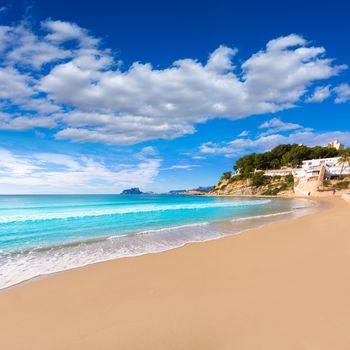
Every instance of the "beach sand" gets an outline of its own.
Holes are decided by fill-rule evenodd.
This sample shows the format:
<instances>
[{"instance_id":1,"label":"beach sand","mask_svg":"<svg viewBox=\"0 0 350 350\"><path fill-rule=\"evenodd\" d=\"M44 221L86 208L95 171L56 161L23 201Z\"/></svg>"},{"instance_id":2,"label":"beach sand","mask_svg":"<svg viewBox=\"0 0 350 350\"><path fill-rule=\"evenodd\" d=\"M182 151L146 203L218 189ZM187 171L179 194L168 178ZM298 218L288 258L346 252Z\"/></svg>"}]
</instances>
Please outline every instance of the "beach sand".
<instances>
[{"instance_id":1,"label":"beach sand","mask_svg":"<svg viewBox=\"0 0 350 350\"><path fill-rule=\"evenodd\" d=\"M191 244L181 248L166 252L105 262L47 277L6 290L0 291L0 348L6 350L22 350L81 349L114 350L118 349L183 350L227 350L333 350L350 349L350 205L338 197L320 201L331 203L330 207L314 215L277 223L239 235L208 242Z\"/></svg>"}]
</instances>

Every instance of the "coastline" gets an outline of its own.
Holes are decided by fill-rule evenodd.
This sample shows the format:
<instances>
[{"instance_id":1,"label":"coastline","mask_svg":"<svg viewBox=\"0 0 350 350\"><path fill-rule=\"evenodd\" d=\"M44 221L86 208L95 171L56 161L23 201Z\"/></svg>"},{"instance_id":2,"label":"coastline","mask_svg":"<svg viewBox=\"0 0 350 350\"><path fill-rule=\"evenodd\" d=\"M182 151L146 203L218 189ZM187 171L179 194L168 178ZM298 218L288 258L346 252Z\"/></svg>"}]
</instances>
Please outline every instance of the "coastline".
<instances>
[{"instance_id":1,"label":"coastline","mask_svg":"<svg viewBox=\"0 0 350 350\"><path fill-rule=\"evenodd\" d=\"M284 220L239 234L205 242L193 244L159 253L107 261L63 272L0 291L0 326L2 330L1 344L7 349L113 349L117 348L128 349L269 349L345 349L350 342L347 326L350 321L350 305L347 297L350 286L350 276L346 268L350 262L348 230L350 205L340 198L317 199L318 203L326 203L328 207L313 214L293 220Z\"/></svg>"},{"instance_id":2,"label":"coastline","mask_svg":"<svg viewBox=\"0 0 350 350\"><path fill-rule=\"evenodd\" d=\"M189 244L205 242L222 238L227 236L243 234L245 232L286 220L290 220L307 215L311 215L324 207L316 200L304 198L280 198L274 195L267 198L263 196L243 196L219 195L215 197L232 197L236 199L255 199L289 201L295 205L287 211L280 211L268 214L259 214L215 221L199 222L134 232L130 234L120 235L114 235L102 238L95 238L82 241L64 243L57 246L49 246L36 249L36 251L47 255L39 261L41 267L33 272L33 266L38 266L38 262L32 259L29 271L28 264L20 265L14 269L10 269L6 272L9 266L5 265L2 271L0 267L1 280L8 278L7 285L0 284L0 291L17 287L41 279L49 278L54 275L100 263L107 261L159 253L174 249L181 248ZM78 256L79 260L72 266L62 253L73 257ZM130 239L135 239L132 251L126 249L130 244ZM103 251L97 258L91 258L99 251ZM16 274L21 265L24 273ZM145 233L148 239L145 243L142 237ZM51 262L51 255L58 258ZM197 232L202 226L205 231ZM298 201L304 202L306 204L294 203ZM15 272L15 279L10 275ZM26 253L32 255L31 249ZM136 242L140 236L141 242ZM117 242L117 246L110 242ZM175 236L179 238L174 240Z\"/></svg>"}]
</instances>

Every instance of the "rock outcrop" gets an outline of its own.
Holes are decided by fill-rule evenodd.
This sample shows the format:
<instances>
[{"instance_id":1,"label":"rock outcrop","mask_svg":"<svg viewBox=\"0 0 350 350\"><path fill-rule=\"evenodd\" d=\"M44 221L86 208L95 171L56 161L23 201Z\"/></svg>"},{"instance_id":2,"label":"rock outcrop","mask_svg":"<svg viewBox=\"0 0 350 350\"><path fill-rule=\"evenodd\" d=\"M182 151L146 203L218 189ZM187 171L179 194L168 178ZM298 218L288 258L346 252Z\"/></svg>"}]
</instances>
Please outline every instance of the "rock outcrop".
<instances>
[{"instance_id":1,"label":"rock outcrop","mask_svg":"<svg viewBox=\"0 0 350 350\"><path fill-rule=\"evenodd\" d=\"M132 188L123 190L121 193L121 195L134 195L143 194L143 193L137 186L136 188Z\"/></svg>"}]
</instances>

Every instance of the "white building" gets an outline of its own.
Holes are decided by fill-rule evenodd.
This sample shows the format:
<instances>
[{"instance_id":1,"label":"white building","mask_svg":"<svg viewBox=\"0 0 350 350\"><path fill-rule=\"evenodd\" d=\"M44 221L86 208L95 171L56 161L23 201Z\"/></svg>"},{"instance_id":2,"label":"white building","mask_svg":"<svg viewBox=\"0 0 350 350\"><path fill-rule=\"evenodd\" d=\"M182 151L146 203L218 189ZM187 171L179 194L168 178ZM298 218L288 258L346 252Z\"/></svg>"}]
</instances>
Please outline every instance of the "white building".
<instances>
[{"instance_id":1,"label":"white building","mask_svg":"<svg viewBox=\"0 0 350 350\"><path fill-rule=\"evenodd\" d=\"M338 175L350 175L350 164L346 164L344 165L339 163L339 157L335 157L331 158L317 159L306 160L302 162L301 168L297 168L293 169L293 175L300 178L303 177L309 178L314 177L319 177L320 173L324 170L325 177L330 177Z\"/></svg>"},{"instance_id":2,"label":"white building","mask_svg":"<svg viewBox=\"0 0 350 350\"><path fill-rule=\"evenodd\" d=\"M344 149L344 145L339 142L341 141L337 140L335 140L333 141L328 143L324 145L324 147L331 148L335 148L337 150L342 150Z\"/></svg>"}]
</instances>

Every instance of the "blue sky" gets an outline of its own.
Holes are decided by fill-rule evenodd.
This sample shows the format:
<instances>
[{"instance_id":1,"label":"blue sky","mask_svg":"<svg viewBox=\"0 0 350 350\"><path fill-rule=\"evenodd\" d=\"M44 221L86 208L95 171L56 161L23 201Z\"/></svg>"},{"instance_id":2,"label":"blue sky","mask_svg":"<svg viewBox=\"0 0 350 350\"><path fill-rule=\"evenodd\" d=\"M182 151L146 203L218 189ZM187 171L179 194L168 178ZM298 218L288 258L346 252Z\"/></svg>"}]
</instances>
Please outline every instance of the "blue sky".
<instances>
[{"instance_id":1,"label":"blue sky","mask_svg":"<svg viewBox=\"0 0 350 350\"><path fill-rule=\"evenodd\" d=\"M346 1L319 2L303 1L283 2L181 1L169 3L153 1L89 1L0 1L0 193L119 193L123 188L136 186L159 192L214 184L223 172L231 169L235 159L248 152L267 150L281 143L323 144L336 138L350 146L350 81L349 77L350 53L347 42L350 34L348 19L349 6Z\"/></svg>"}]
</instances>

